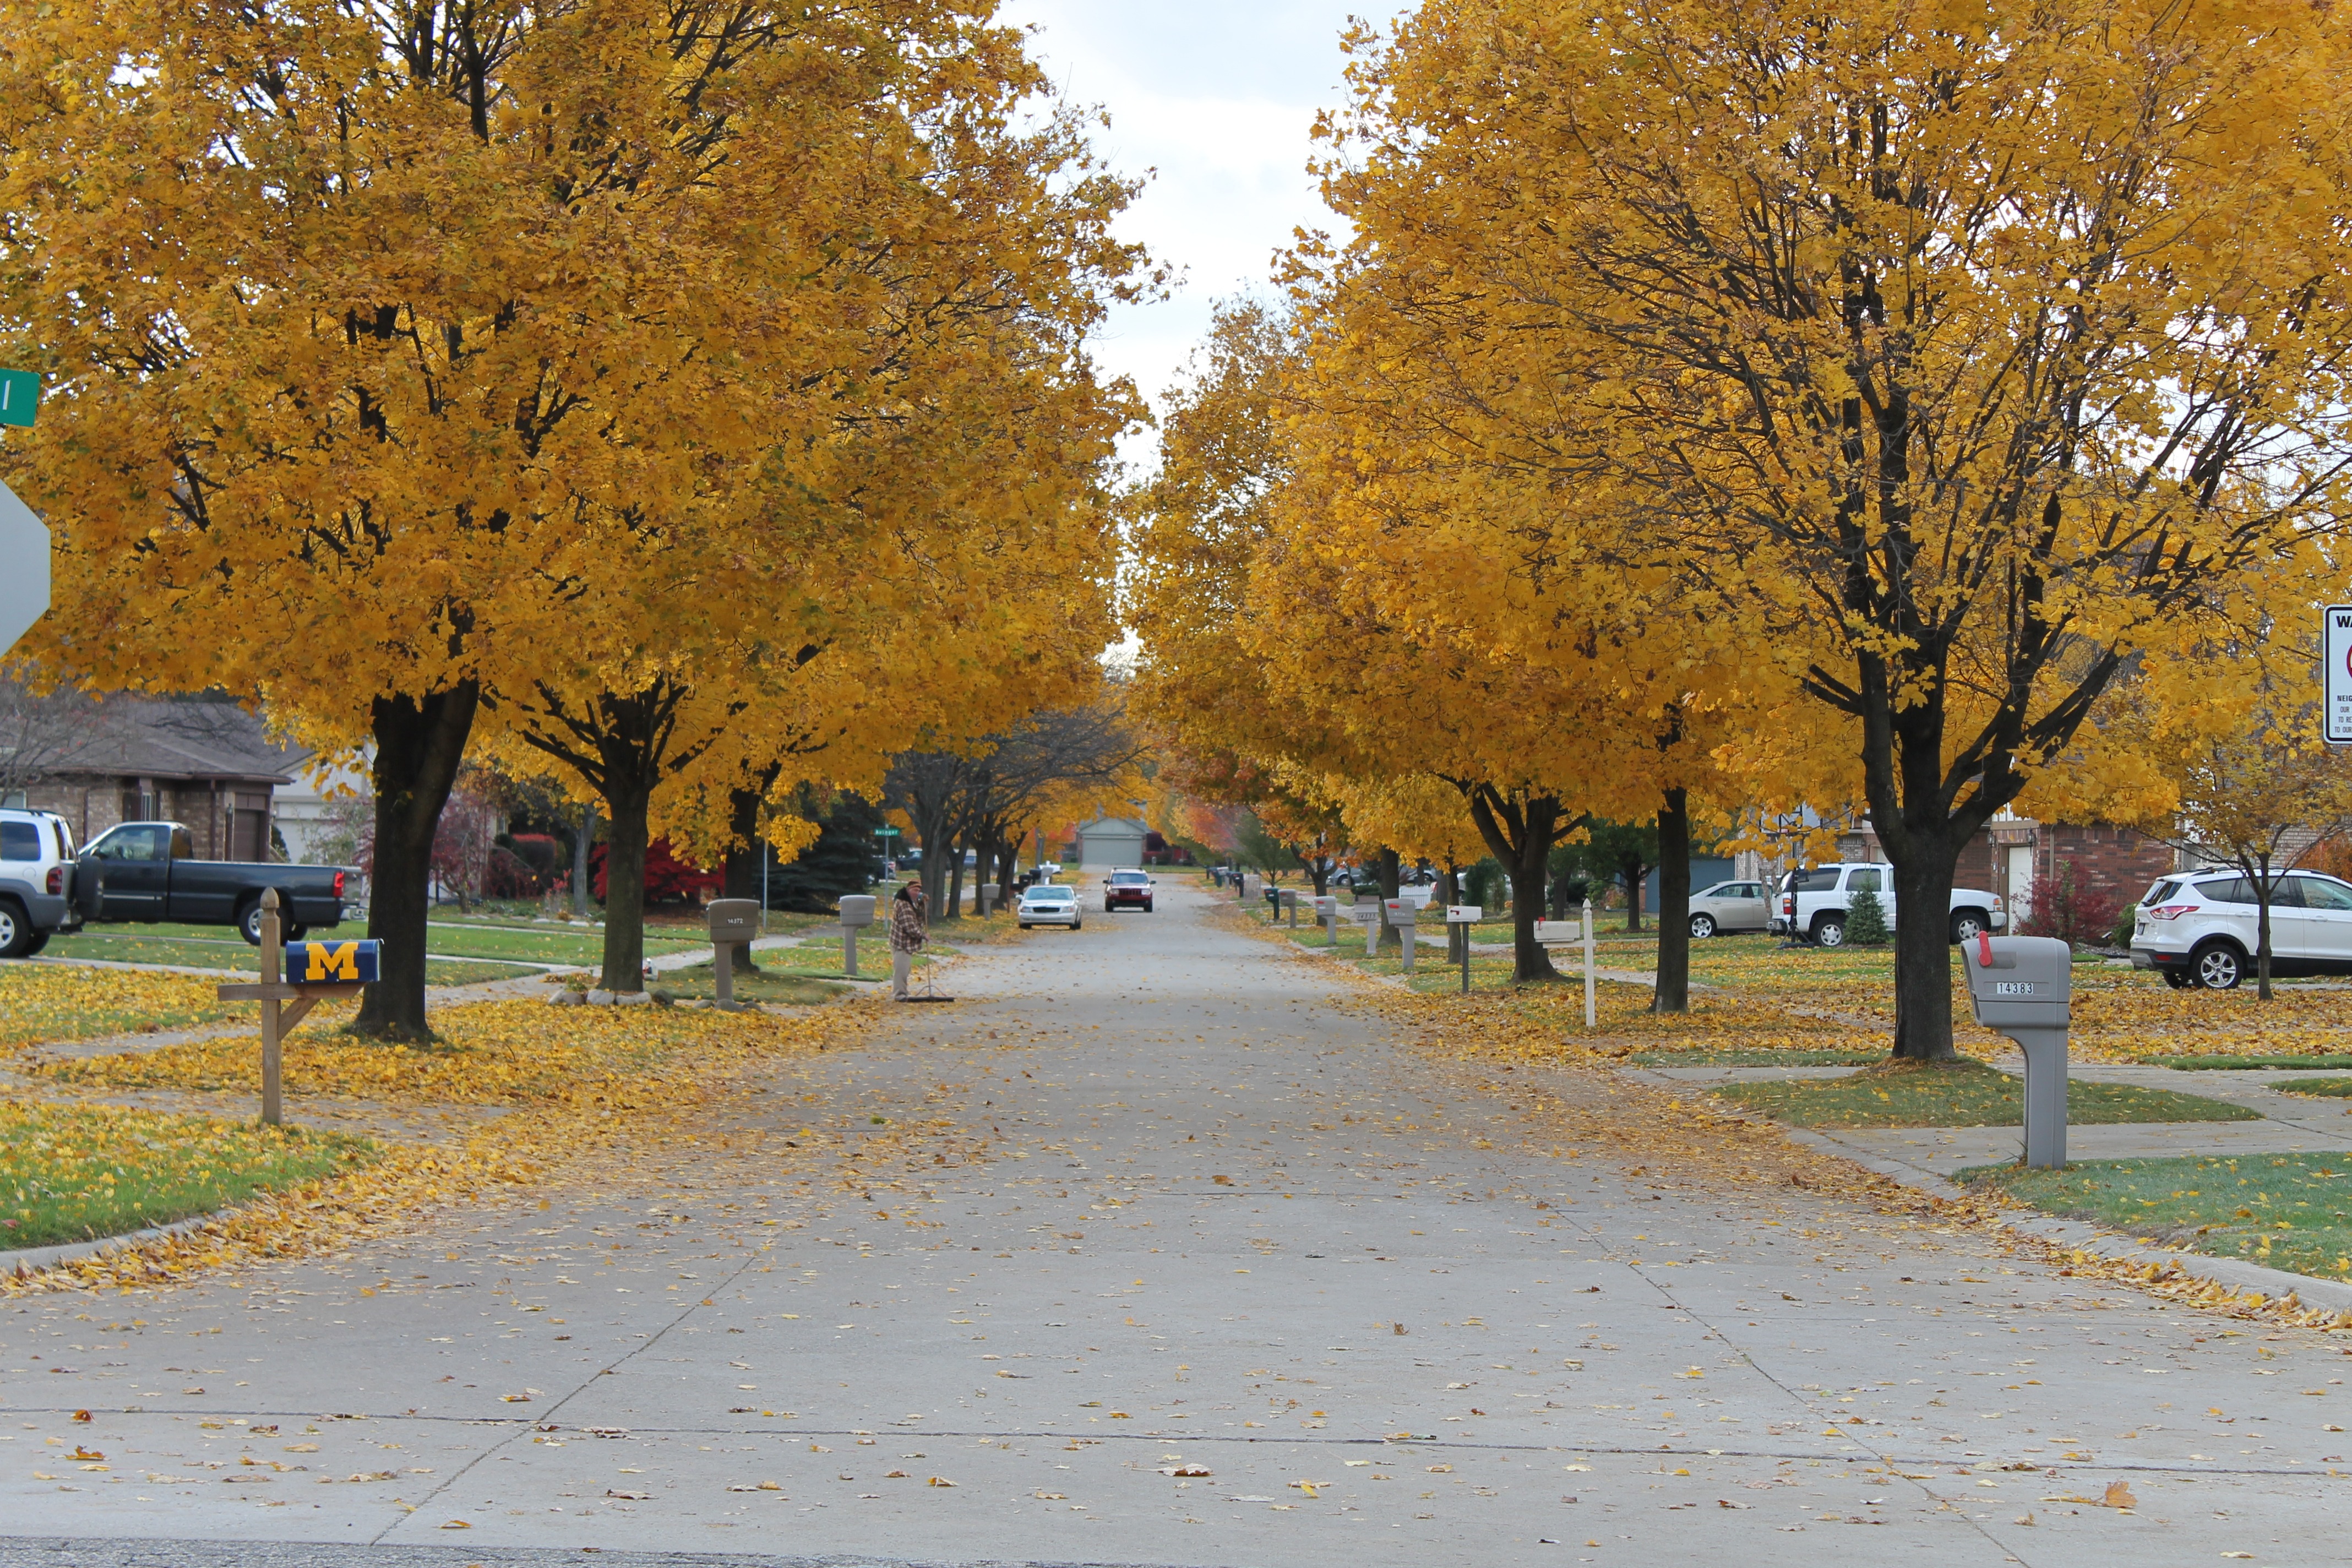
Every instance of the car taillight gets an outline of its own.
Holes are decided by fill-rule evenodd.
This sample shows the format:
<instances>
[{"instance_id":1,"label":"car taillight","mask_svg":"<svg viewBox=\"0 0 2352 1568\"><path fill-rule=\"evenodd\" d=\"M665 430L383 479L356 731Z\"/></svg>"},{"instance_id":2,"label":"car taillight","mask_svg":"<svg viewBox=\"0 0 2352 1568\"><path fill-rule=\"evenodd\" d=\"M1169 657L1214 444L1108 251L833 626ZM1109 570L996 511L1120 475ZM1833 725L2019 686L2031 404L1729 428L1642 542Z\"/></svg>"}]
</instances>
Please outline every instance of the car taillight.
<instances>
[{"instance_id":1,"label":"car taillight","mask_svg":"<svg viewBox=\"0 0 2352 1568\"><path fill-rule=\"evenodd\" d=\"M2154 919L2170 921L2199 910L2202 906L2191 904L2172 904L2147 910L2146 913Z\"/></svg>"},{"instance_id":2,"label":"car taillight","mask_svg":"<svg viewBox=\"0 0 2352 1568\"><path fill-rule=\"evenodd\" d=\"M65 871L63 866L53 866L47 870L46 881L46 891L51 895L59 895L63 893Z\"/></svg>"},{"instance_id":3,"label":"car taillight","mask_svg":"<svg viewBox=\"0 0 2352 1568\"><path fill-rule=\"evenodd\" d=\"M1781 901L1781 910L1784 915L1790 915L1794 913L1795 908L1795 900L1793 895L1784 895Z\"/></svg>"},{"instance_id":4,"label":"car taillight","mask_svg":"<svg viewBox=\"0 0 2352 1568\"><path fill-rule=\"evenodd\" d=\"M338 869L334 874L332 890L335 897L339 899L343 896L345 888L345 873Z\"/></svg>"}]
</instances>

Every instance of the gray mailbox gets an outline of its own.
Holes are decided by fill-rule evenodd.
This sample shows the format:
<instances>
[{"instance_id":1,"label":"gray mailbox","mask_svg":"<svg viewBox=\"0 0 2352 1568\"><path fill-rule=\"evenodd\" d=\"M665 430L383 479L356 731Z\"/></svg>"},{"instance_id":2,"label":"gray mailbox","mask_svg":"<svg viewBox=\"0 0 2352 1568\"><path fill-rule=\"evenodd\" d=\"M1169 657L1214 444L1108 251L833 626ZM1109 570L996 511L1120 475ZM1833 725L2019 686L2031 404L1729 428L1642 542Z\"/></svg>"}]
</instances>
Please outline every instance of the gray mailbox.
<instances>
[{"instance_id":1,"label":"gray mailbox","mask_svg":"<svg viewBox=\"0 0 2352 1568\"><path fill-rule=\"evenodd\" d=\"M1401 942L1401 970L1407 974L1413 973L1416 943L1415 928L1418 907L1412 900L1402 898L1381 900L1381 906L1387 923L1398 931Z\"/></svg>"},{"instance_id":2,"label":"gray mailbox","mask_svg":"<svg viewBox=\"0 0 2352 1568\"><path fill-rule=\"evenodd\" d=\"M1980 936L1962 947L1975 1021L2016 1041L2025 1058L2023 1101L2024 1162L2029 1167L2055 1168L2065 1164L2067 1089L2066 1044L2071 1017L2071 950L2065 942L2053 938Z\"/></svg>"},{"instance_id":3,"label":"gray mailbox","mask_svg":"<svg viewBox=\"0 0 2352 1568\"><path fill-rule=\"evenodd\" d=\"M1298 894L1295 889L1278 889L1278 910L1287 913L1287 924L1293 928L1297 927Z\"/></svg>"},{"instance_id":4,"label":"gray mailbox","mask_svg":"<svg viewBox=\"0 0 2352 1568\"><path fill-rule=\"evenodd\" d=\"M1327 942L1336 944L1339 904L1335 896L1318 896L1313 900L1313 907L1317 921L1324 927Z\"/></svg>"},{"instance_id":5,"label":"gray mailbox","mask_svg":"<svg viewBox=\"0 0 2352 1568\"><path fill-rule=\"evenodd\" d=\"M839 900L839 919L843 928L845 973L851 977L858 977L856 943L858 931L875 923L877 899L872 895L845 895Z\"/></svg>"},{"instance_id":6,"label":"gray mailbox","mask_svg":"<svg viewBox=\"0 0 2352 1568\"><path fill-rule=\"evenodd\" d=\"M760 936L761 909L757 900L722 899L711 900L706 907L709 934L714 948L714 968L717 1005L730 1009L735 1006L732 992L733 958L736 948L747 947Z\"/></svg>"}]
</instances>

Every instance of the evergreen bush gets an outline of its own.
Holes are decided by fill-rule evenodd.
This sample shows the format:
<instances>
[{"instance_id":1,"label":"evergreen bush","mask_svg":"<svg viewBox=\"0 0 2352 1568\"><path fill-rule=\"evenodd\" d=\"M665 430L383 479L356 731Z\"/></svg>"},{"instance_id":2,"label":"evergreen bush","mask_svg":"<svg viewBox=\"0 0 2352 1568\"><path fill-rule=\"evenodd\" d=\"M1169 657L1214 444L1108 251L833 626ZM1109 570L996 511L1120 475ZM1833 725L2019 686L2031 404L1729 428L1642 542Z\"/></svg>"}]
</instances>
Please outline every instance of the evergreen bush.
<instances>
[{"instance_id":1,"label":"evergreen bush","mask_svg":"<svg viewBox=\"0 0 2352 1568\"><path fill-rule=\"evenodd\" d=\"M1884 945L1889 939L1889 932L1880 898L1876 892L1866 889L1853 893L1850 903L1846 931L1846 942L1866 945Z\"/></svg>"}]
</instances>

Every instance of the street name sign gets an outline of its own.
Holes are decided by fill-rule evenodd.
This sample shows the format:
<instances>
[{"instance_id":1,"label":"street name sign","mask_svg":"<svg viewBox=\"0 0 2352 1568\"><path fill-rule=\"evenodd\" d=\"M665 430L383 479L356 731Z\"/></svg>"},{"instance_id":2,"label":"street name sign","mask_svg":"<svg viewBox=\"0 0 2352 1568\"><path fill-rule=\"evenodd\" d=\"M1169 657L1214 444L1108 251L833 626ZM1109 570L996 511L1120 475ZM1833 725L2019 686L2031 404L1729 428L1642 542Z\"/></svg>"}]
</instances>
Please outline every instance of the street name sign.
<instances>
[{"instance_id":1,"label":"street name sign","mask_svg":"<svg viewBox=\"0 0 2352 1568\"><path fill-rule=\"evenodd\" d=\"M2335 605L2324 608L2323 661L2324 738L2329 744L2352 744L2352 605Z\"/></svg>"},{"instance_id":2,"label":"street name sign","mask_svg":"<svg viewBox=\"0 0 2352 1568\"><path fill-rule=\"evenodd\" d=\"M4 484L0 484L0 654L11 647L49 607L51 580L51 539L46 525Z\"/></svg>"},{"instance_id":3,"label":"street name sign","mask_svg":"<svg viewBox=\"0 0 2352 1568\"><path fill-rule=\"evenodd\" d=\"M13 370L0 370L0 425L28 427L34 425L39 398L39 380L34 373Z\"/></svg>"}]
</instances>

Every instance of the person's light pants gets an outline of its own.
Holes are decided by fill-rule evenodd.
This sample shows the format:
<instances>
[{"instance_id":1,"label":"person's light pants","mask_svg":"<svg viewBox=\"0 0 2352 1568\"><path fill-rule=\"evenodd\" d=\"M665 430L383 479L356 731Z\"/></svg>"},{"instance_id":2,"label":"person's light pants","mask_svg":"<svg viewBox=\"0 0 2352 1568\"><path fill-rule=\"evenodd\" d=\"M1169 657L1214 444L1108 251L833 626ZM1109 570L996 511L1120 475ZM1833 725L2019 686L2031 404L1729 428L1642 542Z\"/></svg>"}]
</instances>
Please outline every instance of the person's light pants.
<instances>
[{"instance_id":1,"label":"person's light pants","mask_svg":"<svg viewBox=\"0 0 2352 1568\"><path fill-rule=\"evenodd\" d=\"M908 995L911 968L914 953L894 950L891 955L892 973L892 995L894 999L904 999Z\"/></svg>"}]
</instances>

